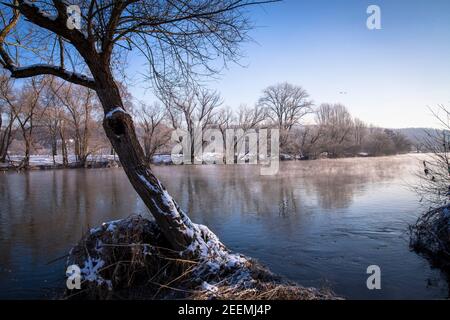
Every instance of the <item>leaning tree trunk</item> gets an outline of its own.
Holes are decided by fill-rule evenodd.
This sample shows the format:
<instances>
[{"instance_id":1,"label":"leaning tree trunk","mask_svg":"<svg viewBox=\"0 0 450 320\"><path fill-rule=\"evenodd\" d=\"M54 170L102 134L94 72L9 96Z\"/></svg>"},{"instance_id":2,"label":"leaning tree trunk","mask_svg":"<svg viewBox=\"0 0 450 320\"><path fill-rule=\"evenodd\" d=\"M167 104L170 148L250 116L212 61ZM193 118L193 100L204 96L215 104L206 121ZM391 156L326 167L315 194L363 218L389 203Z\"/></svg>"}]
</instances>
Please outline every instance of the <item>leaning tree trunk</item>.
<instances>
[{"instance_id":1,"label":"leaning tree trunk","mask_svg":"<svg viewBox=\"0 0 450 320\"><path fill-rule=\"evenodd\" d=\"M138 140L133 122L131 117L124 109L118 88L111 76L106 76L98 79L101 84L96 90L98 96L102 104L105 114L103 124L106 134L119 158L126 174L129 180L134 188L148 208L167 239L171 244L174 250L182 251L188 248L198 234L188 216L181 210L146 164L144 152Z\"/></svg>"}]
</instances>

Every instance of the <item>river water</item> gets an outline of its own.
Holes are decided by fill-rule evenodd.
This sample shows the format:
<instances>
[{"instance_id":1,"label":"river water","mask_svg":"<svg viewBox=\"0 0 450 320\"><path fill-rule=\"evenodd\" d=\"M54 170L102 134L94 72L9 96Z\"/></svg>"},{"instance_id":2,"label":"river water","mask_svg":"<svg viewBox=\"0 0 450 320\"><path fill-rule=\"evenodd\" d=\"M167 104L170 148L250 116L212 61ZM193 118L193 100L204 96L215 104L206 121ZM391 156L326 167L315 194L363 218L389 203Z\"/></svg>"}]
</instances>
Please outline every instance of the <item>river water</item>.
<instances>
[{"instance_id":1,"label":"river water","mask_svg":"<svg viewBox=\"0 0 450 320\"><path fill-rule=\"evenodd\" d=\"M416 179L414 175L420 168L421 160L414 154L393 157L282 162L279 174L274 176L260 176L258 168L250 165L218 166L159 166L154 169L169 191L195 222L208 225L230 249L258 259L274 272L305 286L325 287L346 298L363 299L424 299L447 298L449 294L448 281L439 270L431 268L427 260L408 249L408 227L424 209L409 187ZM66 254L87 230L105 221L119 219L134 213L146 215L147 211L132 188L121 169L64 170L0 173L0 298L52 298L65 284L64 259L58 259ZM366 284L368 265L378 265L381 270L381 290L368 290Z\"/></svg>"}]
</instances>

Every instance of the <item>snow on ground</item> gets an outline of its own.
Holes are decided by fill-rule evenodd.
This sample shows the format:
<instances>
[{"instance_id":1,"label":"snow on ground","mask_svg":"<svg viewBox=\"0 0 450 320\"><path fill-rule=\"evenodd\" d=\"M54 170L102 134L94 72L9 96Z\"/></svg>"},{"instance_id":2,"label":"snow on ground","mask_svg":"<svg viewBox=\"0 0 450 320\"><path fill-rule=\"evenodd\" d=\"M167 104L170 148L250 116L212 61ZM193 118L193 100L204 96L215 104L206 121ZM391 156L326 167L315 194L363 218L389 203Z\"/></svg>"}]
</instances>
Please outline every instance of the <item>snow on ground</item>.
<instances>
[{"instance_id":1,"label":"snow on ground","mask_svg":"<svg viewBox=\"0 0 450 320\"><path fill-rule=\"evenodd\" d=\"M160 154L162 155L157 155L153 156L153 162L156 164L171 164L172 162L172 158L170 154ZM181 154L180 156L182 156Z\"/></svg>"},{"instance_id":2,"label":"snow on ground","mask_svg":"<svg viewBox=\"0 0 450 320\"><path fill-rule=\"evenodd\" d=\"M53 157L50 155L30 155L30 166L37 165L35 166L44 165L53 165ZM90 155L87 159L88 161L99 162L111 160L118 160L118 156L108 155ZM13 163L20 163L24 157L22 155L10 155L9 158ZM63 164L63 160L62 156L58 155L59 156L55 156L55 160L56 164ZM77 163L75 155L69 155L68 158L69 163Z\"/></svg>"},{"instance_id":3,"label":"snow on ground","mask_svg":"<svg viewBox=\"0 0 450 320\"><path fill-rule=\"evenodd\" d=\"M158 154L153 156L153 163L159 165L169 165L174 163L182 163L183 159L183 155L181 154L176 155L166 154ZM30 155L30 166L49 166L53 165L53 157L50 155ZM90 155L87 160L93 162L115 161L119 161L118 155L102 155ZM203 161L210 163L214 162L219 163L218 159L222 159L223 155L219 153L205 153L203 156ZM413 153L408 154L391 156L387 157L409 157L413 156L419 159L424 159L430 154ZM14 164L19 164L23 158L23 155L10 155L9 158ZM356 158L352 157L351 158L329 159L322 159L322 161L337 161L335 160L344 161L352 161ZM69 164L77 163L75 155L68 155ZM55 159L56 164L63 164L62 156L58 155ZM293 160L294 157L282 154L281 156L286 160ZM9 164L0 163L0 168L9 166ZM251 157L248 155L242 160L246 160ZM360 155L360 157L366 157L365 153L364 155ZM383 157L376 157L382 160ZM196 160L200 161L200 157Z\"/></svg>"},{"instance_id":4,"label":"snow on ground","mask_svg":"<svg viewBox=\"0 0 450 320\"><path fill-rule=\"evenodd\" d=\"M158 164L164 164L181 163L183 160L183 154L178 154L174 155L168 154L159 154L153 156L153 163ZM219 162L223 159L223 154L219 153L204 153L202 157L196 157L196 161L201 161L203 158L203 161L208 163ZM176 161L171 161L174 160Z\"/></svg>"},{"instance_id":5,"label":"snow on ground","mask_svg":"<svg viewBox=\"0 0 450 320\"><path fill-rule=\"evenodd\" d=\"M173 164L172 159L175 159L177 163L182 162L183 158L183 154L177 155L163 154L153 155L153 163L156 164L166 165ZM50 155L30 155L30 166L49 166L53 165L53 157ZM86 160L94 162L113 161L119 161L118 155L91 155ZM15 164L19 164L23 159L23 155L10 155L9 158L10 161ZM219 156L215 154L205 154L203 158L205 162L206 160L211 162ZM56 164L63 164L63 159L61 155L56 155L55 160ZM70 164L77 163L75 155L69 155L68 159ZM0 166L9 166L6 164L0 164Z\"/></svg>"}]
</instances>

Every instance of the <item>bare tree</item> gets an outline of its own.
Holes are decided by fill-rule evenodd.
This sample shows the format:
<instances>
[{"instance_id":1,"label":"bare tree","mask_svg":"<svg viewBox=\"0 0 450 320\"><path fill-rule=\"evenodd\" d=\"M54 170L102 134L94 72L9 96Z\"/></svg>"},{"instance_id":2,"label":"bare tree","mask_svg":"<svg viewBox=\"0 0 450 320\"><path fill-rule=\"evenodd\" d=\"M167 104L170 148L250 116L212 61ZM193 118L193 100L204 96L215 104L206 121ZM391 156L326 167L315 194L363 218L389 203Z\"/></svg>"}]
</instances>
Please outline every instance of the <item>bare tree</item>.
<instances>
[{"instance_id":1,"label":"bare tree","mask_svg":"<svg viewBox=\"0 0 450 320\"><path fill-rule=\"evenodd\" d=\"M299 144L297 154L303 159L315 159L320 151L318 144L318 142L322 135L322 126L314 126L308 125L310 126L303 126L299 132L298 136L299 138Z\"/></svg>"},{"instance_id":2,"label":"bare tree","mask_svg":"<svg viewBox=\"0 0 450 320\"><path fill-rule=\"evenodd\" d=\"M394 153L402 153L409 152L411 149L412 145L410 141L408 140L406 136L399 132L389 129L385 129L384 131L386 135L388 135L393 144L394 148Z\"/></svg>"},{"instance_id":3,"label":"bare tree","mask_svg":"<svg viewBox=\"0 0 450 320\"><path fill-rule=\"evenodd\" d=\"M423 162L423 167L422 171L417 173L418 180L417 184L413 186L414 190L420 195L423 201L435 208L448 204L450 193L450 112L445 106L441 105L435 110L430 110L443 129L427 130L422 142L424 149L428 152L428 156Z\"/></svg>"},{"instance_id":4,"label":"bare tree","mask_svg":"<svg viewBox=\"0 0 450 320\"><path fill-rule=\"evenodd\" d=\"M243 105L241 105L237 113L237 126L245 131L250 129L254 129L263 124L264 121L267 120L267 110L259 105L255 105L253 108Z\"/></svg>"},{"instance_id":5,"label":"bare tree","mask_svg":"<svg viewBox=\"0 0 450 320\"><path fill-rule=\"evenodd\" d=\"M59 101L68 111L68 119L74 131L74 141L76 161L83 166L85 165L88 157L93 150L90 149L90 137L92 128L95 124L94 119L94 114L96 111L97 102L95 100L95 93L90 89L85 87L75 86L71 84L59 85L54 92Z\"/></svg>"},{"instance_id":6,"label":"bare tree","mask_svg":"<svg viewBox=\"0 0 450 320\"><path fill-rule=\"evenodd\" d=\"M259 100L259 105L266 108L269 116L274 122L280 130L280 143L281 147L286 144L289 133L293 126L299 123L301 119L312 111L313 102L309 98L309 94L302 87L293 85L285 82L283 83L267 87L263 92L262 96Z\"/></svg>"},{"instance_id":7,"label":"bare tree","mask_svg":"<svg viewBox=\"0 0 450 320\"><path fill-rule=\"evenodd\" d=\"M354 121L354 139L355 145L360 149L363 144L364 138L366 137L367 133L367 125L361 120L357 118L355 118Z\"/></svg>"},{"instance_id":8,"label":"bare tree","mask_svg":"<svg viewBox=\"0 0 450 320\"><path fill-rule=\"evenodd\" d=\"M426 211L419 216L415 224L410 225L410 246L415 250L424 254L433 260L438 266L445 265L450 257L450 245L449 210L450 188L450 115L449 108L440 104L436 109L429 109L440 125L441 129L429 130L425 130L425 136L422 140L424 151L428 152L425 158L420 158L423 164L422 170L417 171L417 179L411 188L417 192L420 197L420 201L425 205Z\"/></svg>"},{"instance_id":9,"label":"bare tree","mask_svg":"<svg viewBox=\"0 0 450 320\"><path fill-rule=\"evenodd\" d=\"M174 129L182 129L187 131L187 137L190 147L191 163L201 162L203 160L197 158L195 153L203 143L203 133L205 129L213 125L218 110L222 103L219 93L202 88L198 88L188 89L176 94L172 92L168 99L164 99L167 111L168 112Z\"/></svg>"},{"instance_id":10,"label":"bare tree","mask_svg":"<svg viewBox=\"0 0 450 320\"><path fill-rule=\"evenodd\" d=\"M266 109L258 105L251 107L244 105L240 105L237 111L235 112L229 107L222 108L217 112L213 121L214 127L217 127L221 132L223 139L223 145L226 147L232 148L235 154L238 149L238 145L243 142L246 137L246 133L263 125L267 118L267 114ZM231 146L227 146L226 136L226 129L241 129L243 134L235 134ZM245 159L248 154L244 149L241 150L240 159Z\"/></svg>"},{"instance_id":11,"label":"bare tree","mask_svg":"<svg viewBox=\"0 0 450 320\"><path fill-rule=\"evenodd\" d=\"M16 97L13 92L13 81L8 77L2 73L0 75L0 162L5 162L8 154L8 150L13 140L13 136L15 131L14 124L16 117L13 111L13 106L16 102Z\"/></svg>"},{"instance_id":12,"label":"bare tree","mask_svg":"<svg viewBox=\"0 0 450 320\"><path fill-rule=\"evenodd\" d=\"M347 143L351 136L353 128L353 121L351 116L346 107L340 104L321 104L317 111L316 118L318 126L321 127L322 134L321 143L323 148L329 153L334 156L336 156L344 152L346 147L348 147Z\"/></svg>"},{"instance_id":13,"label":"bare tree","mask_svg":"<svg viewBox=\"0 0 450 320\"><path fill-rule=\"evenodd\" d=\"M24 143L24 156L18 168L28 168L30 159L31 152L33 145L33 132L35 125L39 120L45 110L45 106L41 102L42 94L49 82L49 78L42 77L38 78L32 78L21 90L21 92L17 102L10 105L13 113L17 120Z\"/></svg>"},{"instance_id":14,"label":"bare tree","mask_svg":"<svg viewBox=\"0 0 450 320\"><path fill-rule=\"evenodd\" d=\"M166 112L162 106L158 103L154 103L151 107L144 104L143 103L137 113L139 126L142 131L141 138L143 142L145 157L147 164L150 164L156 152L166 145L167 145L171 138L171 130L164 122L166 116Z\"/></svg>"},{"instance_id":15,"label":"bare tree","mask_svg":"<svg viewBox=\"0 0 450 320\"><path fill-rule=\"evenodd\" d=\"M214 120L213 121L215 125L220 131L222 135L224 144L225 146L226 133L226 129L227 129L231 128L235 119L235 116L233 110L228 106L226 106L219 109Z\"/></svg>"},{"instance_id":16,"label":"bare tree","mask_svg":"<svg viewBox=\"0 0 450 320\"><path fill-rule=\"evenodd\" d=\"M61 143L61 152L63 164L64 167L67 167L69 164L68 154L67 135L67 125L68 121L67 118L64 113L62 113L58 129L59 136Z\"/></svg>"},{"instance_id":17,"label":"bare tree","mask_svg":"<svg viewBox=\"0 0 450 320\"><path fill-rule=\"evenodd\" d=\"M395 154L395 146L391 138L384 129L378 128L374 128L371 133L367 138L366 149L368 153L374 156L379 156Z\"/></svg>"},{"instance_id":18,"label":"bare tree","mask_svg":"<svg viewBox=\"0 0 450 320\"><path fill-rule=\"evenodd\" d=\"M221 56L225 62L239 58L238 45L247 38L246 33L250 27L245 10L248 5L271 1L225 0L201 0L188 2L183 0L164 1L140 0L83 0L79 1L81 12L81 29L68 28L67 4L61 0L32 2L23 0L11 0L0 5L1 18L0 37L0 64L16 78L32 77L44 74L50 74L79 85L90 88L96 92L104 111L104 129L116 152L131 183L155 218L162 231L175 250L184 250L199 238L194 225L171 198L146 164L144 153L139 143L131 116L127 113L113 72L114 62L123 63L119 56L123 56L128 50L137 49L147 58L150 68L150 77L161 90L184 79L191 79L200 74L217 72L211 61ZM34 64L25 65L30 56L34 57Z\"/></svg>"},{"instance_id":19,"label":"bare tree","mask_svg":"<svg viewBox=\"0 0 450 320\"><path fill-rule=\"evenodd\" d=\"M242 130L244 134L242 135L236 135L233 148L233 151L237 152L237 156L236 160L244 160L249 157L256 157L256 155L250 155L249 153L251 149L250 145L246 149L245 143L246 135L252 131L260 128L264 123L267 119L267 109L257 104L253 107L249 107L245 105L240 106L237 112L237 118L236 127ZM241 143L242 148L238 148Z\"/></svg>"},{"instance_id":20,"label":"bare tree","mask_svg":"<svg viewBox=\"0 0 450 320\"><path fill-rule=\"evenodd\" d=\"M44 90L42 97L43 103L47 106L44 111L40 119L41 125L47 129L51 147L51 152L53 161L53 165L57 163L55 157L58 153L57 149L58 145L58 138L61 131L61 127L64 117L65 117L63 108L59 102L57 97L54 93L57 89L53 87L57 84L52 81ZM69 162L62 161L67 165Z\"/></svg>"}]
</instances>

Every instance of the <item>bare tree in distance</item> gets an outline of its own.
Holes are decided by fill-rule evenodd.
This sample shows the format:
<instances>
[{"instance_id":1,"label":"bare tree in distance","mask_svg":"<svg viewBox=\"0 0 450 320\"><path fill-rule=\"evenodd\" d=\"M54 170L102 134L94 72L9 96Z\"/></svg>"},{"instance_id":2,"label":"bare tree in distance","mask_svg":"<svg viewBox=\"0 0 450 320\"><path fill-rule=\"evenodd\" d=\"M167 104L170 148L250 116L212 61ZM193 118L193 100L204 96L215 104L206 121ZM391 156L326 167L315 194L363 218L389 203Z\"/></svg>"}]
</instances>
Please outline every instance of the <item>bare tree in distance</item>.
<instances>
[{"instance_id":1,"label":"bare tree in distance","mask_svg":"<svg viewBox=\"0 0 450 320\"><path fill-rule=\"evenodd\" d=\"M237 112L237 127L241 128L245 131L256 128L262 125L267 119L267 109L264 108L256 104L254 107L249 107L245 105L241 105Z\"/></svg>"},{"instance_id":2,"label":"bare tree in distance","mask_svg":"<svg viewBox=\"0 0 450 320\"><path fill-rule=\"evenodd\" d=\"M321 142L327 148L326 152L334 156L339 153L345 152L346 143L351 137L351 133L354 127L353 119L345 106L340 104L321 104L318 109L316 115L317 119L317 123L321 128L322 134L324 138Z\"/></svg>"},{"instance_id":3,"label":"bare tree in distance","mask_svg":"<svg viewBox=\"0 0 450 320\"><path fill-rule=\"evenodd\" d=\"M13 110L13 106L16 102L17 97L14 93L13 82L10 78L3 73L1 73L0 76L0 162L5 162L7 158L8 154L8 150L12 142L15 131L14 124L16 120L16 116Z\"/></svg>"},{"instance_id":4,"label":"bare tree in distance","mask_svg":"<svg viewBox=\"0 0 450 320\"><path fill-rule=\"evenodd\" d=\"M322 137L323 131L322 133L323 128L320 126L313 126L305 126L300 130L298 130L298 140L297 144L298 144L296 152L304 160L317 158L317 154L321 151L318 145L318 140Z\"/></svg>"},{"instance_id":5,"label":"bare tree in distance","mask_svg":"<svg viewBox=\"0 0 450 320\"><path fill-rule=\"evenodd\" d=\"M16 103L9 104L14 115L17 120L24 143L25 155L18 167L20 169L29 167L30 157L34 142L33 132L36 125L40 120L45 111L47 106L42 103L42 96L46 88L52 80L48 77L41 77L37 78L33 78L26 83L21 89L21 93Z\"/></svg>"},{"instance_id":6,"label":"bare tree in distance","mask_svg":"<svg viewBox=\"0 0 450 320\"><path fill-rule=\"evenodd\" d=\"M147 164L151 163L154 155L159 149L168 144L171 138L171 129L164 123L167 117L167 111L158 103L154 103L153 105L149 106L142 103L140 107L136 112L138 119L138 124L142 132L141 137L143 144L144 151Z\"/></svg>"},{"instance_id":7,"label":"bare tree in distance","mask_svg":"<svg viewBox=\"0 0 450 320\"><path fill-rule=\"evenodd\" d=\"M411 187L420 197L420 201L424 206L425 212L420 215L415 223L409 227L410 233L410 246L415 250L424 254L428 257L432 259L434 264L438 266L448 266L448 260L450 257L450 232L449 223L450 213L449 209L450 189L450 113L448 108L443 105L439 105L436 109L429 108L432 114L439 124L441 129L425 130L425 136L422 140L422 149L427 153L425 158L419 158L423 165L421 170L416 172L417 178Z\"/></svg>"},{"instance_id":8,"label":"bare tree in distance","mask_svg":"<svg viewBox=\"0 0 450 320\"><path fill-rule=\"evenodd\" d=\"M226 129L227 129L231 128L235 120L235 115L233 111L230 107L231 106L225 106L220 108L216 114L214 121L215 126L219 129L222 135L224 144L225 146Z\"/></svg>"},{"instance_id":9,"label":"bare tree in distance","mask_svg":"<svg viewBox=\"0 0 450 320\"><path fill-rule=\"evenodd\" d=\"M360 151L360 149L367 134L367 125L361 120L357 118L355 118L354 121L354 141L359 150L357 151Z\"/></svg>"},{"instance_id":10,"label":"bare tree in distance","mask_svg":"<svg viewBox=\"0 0 450 320\"><path fill-rule=\"evenodd\" d=\"M441 129L429 130L425 130L425 136L422 140L423 149L428 153L427 157L423 160L423 170L417 173L418 183L412 187L421 197L421 201L427 204L431 207L436 208L448 203L450 195L450 112L447 107L443 105L439 105L436 109L430 109L431 113L441 126Z\"/></svg>"},{"instance_id":11,"label":"bare tree in distance","mask_svg":"<svg viewBox=\"0 0 450 320\"><path fill-rule=\"evenodd\" d=\"M282 146L286 144L289 133L294 125L298 125L303 117L312 112L313 102L309 99L309 95L306 90L301 87L286 82L270 86L263 90L262 96L259 100L258 104L267 109L268 115L273 121L276 126L280 129L280 145Z\"/></svg>"},{"instance_id":12,"label":"bare tree in distance","mask_svg":"<svg viewBox=\"0 0 450 320\"><path fill-rule=\"evenodd\" d=\"M85 166L88 157L94 150L90 148L90 137L92 128L94 124L94 119L98 104L95 98L95 92L89 88L62 83L64 84L52 87L56 89L52 92L56 97L58 102L67 109L68 116L66 117L66 121L70 122L74 130L74 149L77 162L82 166Z\"/></svg>"},{"instance_id":13,"label":"bare tree in distance","mask_svg":"<svg viewBox=\"0 0 450 320\"><path fill-rule=\"evenodd\" d=\"M53 163L55 166L56 162L55 156L57 156L58 152L57 150L58 138L61 131L61 125L64 118L64 111L55 94L54 95L55 87L54 89L55 83L53 82L45 88L42 95L42 99L47 106L42 115L40 121L41 125L47 128L49 138L51 147L51 151ZM62 162L66 165L69 163L64 161Z\"/></svg>"},{"instance_id":14,"label":"bare tree in distance","mask_svg":"<svg viewBox=\"0 0 450 320\"><path fill-rule=\"evenodd\" d=\"M236 111L233 111L229 106L221 108L217 113L215 119L213 120L214 126L218 128L222 134L224 146L234 148L235 152L237 150L237 146L245 137L245 133L253 129L257 129L265 123L267 119L267 113L266 109L258 105L251 107L244 105L240 105ZM230 146L226 145L226 129L238 129L243 131L244 135L235 135L233 144ZM243 152L241 157L245 157L247 153Z\"/></svg>"},{"instance_id":15,"label":"bare tree in distance","mask_svg":"<svg viewBox=\"0 0 450 320\"><path fill-rule=\"evenodd\" d=\"M169 96L164 98L166 109L171 120L173 129L181 129L186 131L187 135L184 139L187 139L190 149L190 164L202 163L201 155L195 154L200 150L203 143L203 134L206 129L214 124L217 113L223 102L218 92L197 87L190 89L185 89L181 91L171 92Z\"/></svg>"},{"instance_id":16,"label":"bare tree in distance","mask_svg":"<svg viewBox=\"0 0 450 320\"><path fill-rule=\"evenodd\" d=\"M252 132L256 132L255 130L260 128L267 124L267 119L268 115L267 108L257 104L255 106L249 107L245 105L241 105L237 111L237 119L236 126L243 134L235 134L235 138L233 147L233 151L237 153L236 161L245 161L247 158L256 160L256 156L265 156L263 155L250 155L249 152L251 149L250 145L246 149L246 135Z\"/></svg>"},{"instance_id":17,"label":"bare tree in distance","mask_svg":"<svg viewBox=\"0 0 450 320\"><path fill-rule=\"evenodd\" d=\"M240 56L239 44L248 39L247 32L251 27L246 9L251 5L266 3L274 1L226 0L171 1L119 0L115 1L83 0L79 2L81 13L81 29L67 27L67 4L61 0L32 2L23 0L11 0L0 4L0 64L15 78L24 78L50 74L95 91L103 107L104 115L103 127L116 152L131 183L154 217L165 236L175 250L186 250L202 242L195 226L173 200L145 162L144 153L139 143L131 116L125 110L123 100L113 72L114 67L121 64L127 52L137 49L147 60L150 71L149 76L160 90L185 80L192 80L202 74L214 74L217 70L212 62L220 58L224 61L234 61Z\"/></svg>"}]
</instances>

